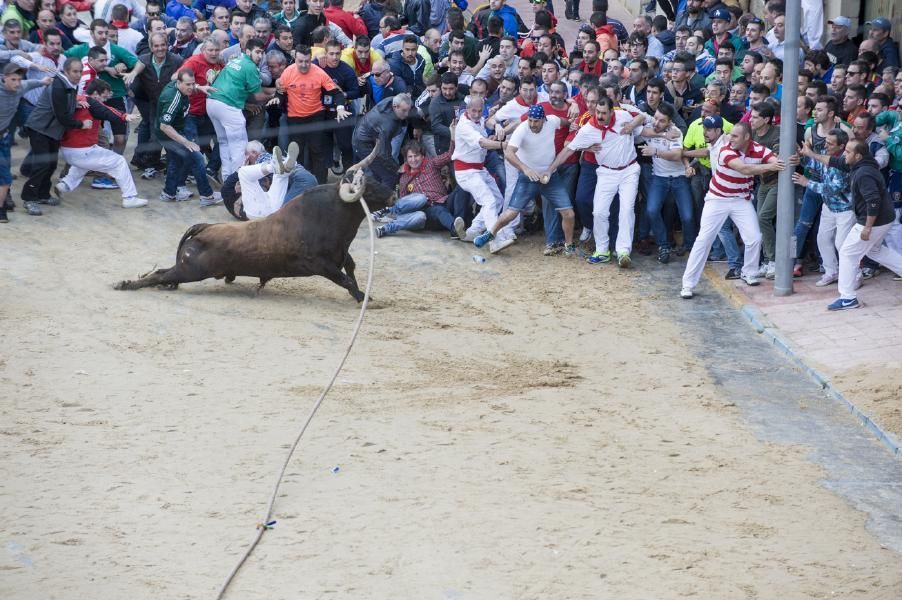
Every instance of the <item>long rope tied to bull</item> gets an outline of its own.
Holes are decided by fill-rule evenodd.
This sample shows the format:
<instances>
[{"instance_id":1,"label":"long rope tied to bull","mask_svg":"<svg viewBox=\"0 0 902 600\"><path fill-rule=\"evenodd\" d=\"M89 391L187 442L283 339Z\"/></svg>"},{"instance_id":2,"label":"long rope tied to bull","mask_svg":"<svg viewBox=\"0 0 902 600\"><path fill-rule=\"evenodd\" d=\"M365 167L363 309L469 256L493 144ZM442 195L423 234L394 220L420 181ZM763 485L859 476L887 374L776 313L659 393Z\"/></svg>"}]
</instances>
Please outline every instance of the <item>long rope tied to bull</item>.
<instances>
[{"instance_id":1,"label":"long rope tied to bull","mask_svg":"<svg viewBox=\"0 0 902 600\"><path fill-rule=\"evenodd\" d=\"M304 434L332 387L350 354L362 325L370 297L370 293L374 270L375 250L375 232L370 210L363 196L358 199L365 213L365 219L368 224L370 247L370 266L367 277L363 300L347 347L335 369L329 381L312 407L305 421L296 436L287 454L276 479L276 483L269 499L265 515L257 524L254 537L250 544L232 569L217 595L215 600L222 600L225 596L228 589L237 574L260 541L264 533L272 528L275 522L272 518L273 508L285 473Z\"/></svg>"}]
</instances>

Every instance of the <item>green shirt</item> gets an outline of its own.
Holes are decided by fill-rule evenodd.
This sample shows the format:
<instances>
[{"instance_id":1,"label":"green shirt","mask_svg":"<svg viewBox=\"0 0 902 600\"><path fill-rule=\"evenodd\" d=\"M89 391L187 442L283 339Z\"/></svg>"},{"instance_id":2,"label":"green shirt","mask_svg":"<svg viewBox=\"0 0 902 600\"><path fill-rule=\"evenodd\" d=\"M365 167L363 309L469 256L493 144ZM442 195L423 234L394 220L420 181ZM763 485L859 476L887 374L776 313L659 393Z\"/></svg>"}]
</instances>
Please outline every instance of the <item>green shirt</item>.
<instances>
[{"instance_id":1,"label":"green shirt","mask_svg":"<svg viewBox=\"0 0 902 600\"><path fill-rule=\"evenodd\" d=\"M232 59L223 67L216 79L215 84L216 91L209 94L208 98L217 100L240 110L244 108L248 95L256 93L261 89L261 81L258 67L243 51L239 56Z\"/></svg>"},{"instance_id":2,"label":"green shirt","mask_svg":"<svg viewBox=\"0 0 902 600\"><path fill-rule=\"evenodd\" d=\"M698 118L690 124L684 137L683 143L683 147L689 150L708 148L709 144L705 141L704 136L703 118ZM710 169L710 157L706 156L697 159L700 164ZM726 120L723 120L723 132L728 133L732 130L733 124Z\"/></svg>"},{"instance_id":3,"label":"green shirt","mask_svg":"<svg viewBox=\"0 0 902 600\"><path fill-rule=\"evenodd\" d=\"M183 131L186 117L190 106L189 97L181 93L176 86L176 82L171 80L162 91L158 100L155 129L160 139L166 140L171 138L160 130L161 125L171 125L179 134Z\"/></svg>"},{"instance_id":4,"label":"green shirt","mask_svg":"<svg viewBox=\"0 0 902 600\"><path fill-rule=\"evenodd\" d=\"M106 49L109 56L109 67L114 67L120 63L125 64L128 70L132 70L138 62L138 58L133 54L127 50L115 44L108 43ZM111 85L113 98L124 98L128 92L124 83L122 77L115 77L104 71L99 76L100 79ZM85 58L93 44L80 44L71 48L65 52L65 56L70 57Z\"/></svg>"}]
</instances>

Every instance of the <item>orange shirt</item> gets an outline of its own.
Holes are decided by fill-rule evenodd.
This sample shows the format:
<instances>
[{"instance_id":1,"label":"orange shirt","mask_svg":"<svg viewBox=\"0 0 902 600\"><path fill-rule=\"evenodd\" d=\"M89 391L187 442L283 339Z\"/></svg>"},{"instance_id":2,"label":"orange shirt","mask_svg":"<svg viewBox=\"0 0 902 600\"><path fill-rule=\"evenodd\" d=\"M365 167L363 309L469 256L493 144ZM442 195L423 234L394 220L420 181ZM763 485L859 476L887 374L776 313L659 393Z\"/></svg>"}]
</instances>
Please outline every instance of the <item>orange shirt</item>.
<instances>
[{"instance_id":1,"label":"orange shirt","mask_svg":"<svg viewBox=\"0 0 902 600\"><path fill-rule=\"evenodd\" d=\"M322 92L336 89L336 85L328 74L315 64L311 64L307 74L302 74L295 65L288 66L280 77L279 81L287 96L289 117L306 117L311 116L324 110L322 102Z\"/></svg>"}]
</instances>

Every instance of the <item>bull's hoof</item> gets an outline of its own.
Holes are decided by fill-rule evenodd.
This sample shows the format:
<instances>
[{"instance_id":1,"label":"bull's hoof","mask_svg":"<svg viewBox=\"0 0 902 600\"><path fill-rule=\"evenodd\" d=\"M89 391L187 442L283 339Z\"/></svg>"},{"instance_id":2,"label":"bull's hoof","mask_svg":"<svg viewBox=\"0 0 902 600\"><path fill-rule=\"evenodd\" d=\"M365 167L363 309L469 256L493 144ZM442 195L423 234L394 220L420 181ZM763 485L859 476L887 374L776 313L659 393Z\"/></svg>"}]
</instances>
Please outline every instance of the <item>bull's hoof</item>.
<instances>
[{"instance_id":1,"label":"bull's hoof","mask_svg":"<svg viewBox=\"0 0 902 600\"><path fill-rule=\"evenodd\" d=\"M126 290L133 289L129 286L132 282L127 280L123 280L118 282L113 285L113 289L118 290Z\"/></svg>"},{"instance_id":2,"label":"bull's hoof","mask_svg":"<svg viewBox=\"0 0 902 600\"><path fill-rule=\"evenodd\" d=\"M224 283L228 284L232 284L235 280L235 276L233 275L226 275L224 279Z\"/></svg>"}]
</instances>

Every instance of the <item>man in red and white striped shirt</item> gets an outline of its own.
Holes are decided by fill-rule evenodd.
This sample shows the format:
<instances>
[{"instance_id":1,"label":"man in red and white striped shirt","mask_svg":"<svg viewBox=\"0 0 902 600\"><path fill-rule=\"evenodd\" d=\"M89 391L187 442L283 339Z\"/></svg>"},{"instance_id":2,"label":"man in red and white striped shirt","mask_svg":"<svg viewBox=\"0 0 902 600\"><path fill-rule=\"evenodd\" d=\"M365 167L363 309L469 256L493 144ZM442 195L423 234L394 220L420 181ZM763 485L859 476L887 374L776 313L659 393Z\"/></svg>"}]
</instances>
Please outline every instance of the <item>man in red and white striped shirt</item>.
<instances>
[{"instance_id":1,"label":"man in red and white striped shirt","mask_svg":"<svg viewBox=\"0 0 902 600\"><path fill-rule=\"evenodd\" d=\"M697 285L714 240L727 218L731 218L738 228L745 245L744 264L741 274L742 279L750 286L758 285L757 273L762 239L755 209L751 202L755 177L770 172L782 171L786 166L773 152L751 139L751 128L748 123L740 122L730 132L727 143L722 144L716 157L712 156L712 176L702 213L699 231L688 260L682 283L681 297L688 299L693 296L693 289ZM703 123L706 128L722 127L722 119L716 115L705 118Z\"/></svg>"}]
</instances>

